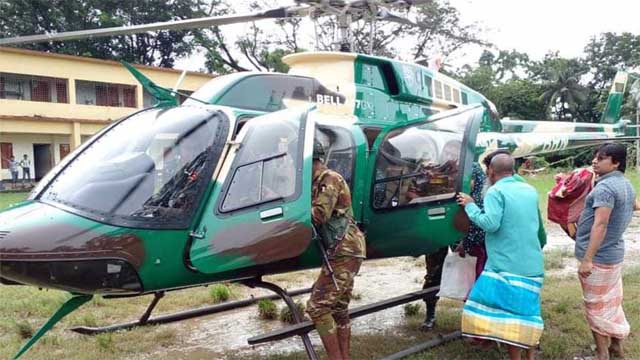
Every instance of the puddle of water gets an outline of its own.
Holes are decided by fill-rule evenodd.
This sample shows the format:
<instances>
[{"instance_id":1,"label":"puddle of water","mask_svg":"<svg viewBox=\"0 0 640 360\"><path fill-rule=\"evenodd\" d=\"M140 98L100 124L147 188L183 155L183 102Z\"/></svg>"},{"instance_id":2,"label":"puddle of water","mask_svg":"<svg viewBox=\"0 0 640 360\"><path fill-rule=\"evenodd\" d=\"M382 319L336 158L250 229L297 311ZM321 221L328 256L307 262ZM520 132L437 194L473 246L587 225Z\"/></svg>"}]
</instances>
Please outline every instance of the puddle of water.
<instances>
[{"instance_id":1,"label":"puddle of water","mask_svg":"<svg viewBox=\"0 0 640 360\"><path fill-rule=\"evenodd\" d=\"M247 344L247 338L286 326L287 325L279 321L266 321L258 318L256 305L247 308L235 310L190 321L187 331L181 330L180 334L185 334L179 347L172 348L153 355L154 358L173 359L223 358L225 353L232 352L237 355L263 356L269 354L305 351L299 336L273 342L251 346ZM361 295L360 299L352 301L351 307L363 305L421 289L422 284L415 281L424 277L424 266L416 266L416 258L395 258L364 263L355 281L354 293ZM353 334L372 334L384 332L401 325L404 321L402 305L353 320L352 327ZM310 335L311 340L316 348L323 346L317 334L314 330ZM246 293L258 296L265 294L263 290L251 290ZM307 301L308 295L295 297L295 301ZM280 309L285 305L280 301L276 301ZM319 270L309 270L314 274Z\"/></svg>"}]
</instances>

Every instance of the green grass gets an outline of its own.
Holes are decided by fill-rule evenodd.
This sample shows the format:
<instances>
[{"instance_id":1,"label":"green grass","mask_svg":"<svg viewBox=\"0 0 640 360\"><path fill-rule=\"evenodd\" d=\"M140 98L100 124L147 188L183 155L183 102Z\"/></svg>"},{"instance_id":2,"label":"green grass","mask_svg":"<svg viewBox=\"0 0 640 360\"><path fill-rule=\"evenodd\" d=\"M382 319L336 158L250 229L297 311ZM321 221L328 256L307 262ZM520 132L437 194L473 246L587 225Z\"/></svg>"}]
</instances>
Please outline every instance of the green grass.
<instances>
[{"instance_id":1,"label":"green grass","mask_svg":"<svg viewBox=\"0 0 640 360\"><path fill-rule=\"evenodd\" d=\"M541 339L539 359L572 359L576 356L588 356L593 355L591 348L593 341L591 333L583 314L581 290L577 276L546 277L542 293L542 312L545 328ZM404 317L404 324L394 329L388 329L385 333L372 335L352 335L352 359L381 358L428 340L438 333L448 333L460 329L461 303L442 299L437 306L437 325L434 333L423 333L418 330L424 314L423 310L418 316ZM414 360L450 359L471 360L496 360L508 358L506 346L489 350L480 350L460 339L407 358ZM623 280L625 295L624 309L632 330L640 327L640 267L627 269ZM640 359L640 339L633 331L624 343L628 359ZM304 352L285 353L265 357L270 360L306 359ZM229 359L266 359L261 356L237 356L229 353ZM357 323L366 319L355 320L354 328L358 327Z\"/></svg>"},{"instance_id":2,"label":"green grass","mask_svg":"<svg viewBox=\"0 0 640 360\"><path fill-rule=\"evenodd\" d=\"M277 306L274 301L267 299L263 299L258 302L258 318L265 320L274 320L278 318L278 310Z\"/></svg>"},{"instance_id":3,"label":"green grass","mask_svg":"<svg viewBox=\"0 0 640 360\"><path fill-rule=\"evenodd\" d=\"M19 192L17 193L0 193L0 210L4 209L8 207L13 204L18 203L26 199L29 193L25 192Z\"/></svg>"},{"instance_id":4,"label":"green grass","mask_svg":"<svg viewBox=\"0 0 640 360\"><path fill-rule=\"evenodd\" d=\"M143 358L149 354L162 354L166 347L180 348L182 335L194 323L184 322L181 328L171 325L135 329L131 331L91 337L71 333L65 329L78 325L98 326L133 320L142 315L151 297L107 300L97 297L66 318L33 347L25 358L38 360L55 358L78 359L112 358L116 359ZM542 359L570 359L575 356L591 354L592 337L583 314L580 287L575 275L565 277L546 277L542 295L543 315L546 327L541 341ZM30 287L0 285L0 359L8 359L16 352L28 334L39 328L68 297L67 293ZM385 333L353 336L353 359L379 358L429 339L433 335L421 333L419 327L424 311L420 309L418 316L404 317L403 326L388 329ZM462 341L456 341L412 357L412 359L501 359L506 357L505 350L478 351ZM198 288L168 293L155 310L154 315L208 305L212 302L212 289ZM640 328L640 268L628 269L624 277L625 291L625 310L632 330ZM444 333L460 329L460 303L443 300L438 305L438 331ZM526 178L539 190L543 212L546 219L546 194L554 184L553 174L547 173ZM277 275L277 282L295 278L295 287L313 283L315 273L308 272L301 275L293 274ZM640 338L634 331L625 343L629 359L640 359ZM0 193L0 210L27 198L27 193ZM290 354L275 354L269 359L305 359L304 352ZM559 267L565 254L551 251L552 268ZM626 174L636 188L640 188L640 176L631 169ZM242 288L232 290L233 297L244 298ZM189 350L180 350L180 356L189 356ZM277 307L273 304L273 317L277 318ZM415 266L424 266L421 258ZM355 321L366 322L366 317ZM238 355L228 354L231 359Z\"/></svg>"},{"instance_id":5,"label":"green grass","mask_svg":"<svg viewBox=\"0 0 640 360\"><path fill-rule=\"evenodd\" d=\"M94 337L76 334L66 329L77 325L100 326L135 320L141 316L152 299L151 295L143 297L118 299L104 299L98 297L84 305L57 324L53 330L49 332L30 350L25 359L93 359L100 358L117 359L140 358L169 346L177 346L181 343L179 334L187 329L180 330L174 325L168 325L139 328L128 331L100 335ZM0 285L0 359L10 359L24 341L24 337L41 326L69 296L66 292L51 290L39 290L33 287ZM210 289L202 287L167 293L153 312L152 316L211 305ZM234 289L234 293L243 298L247 296L243 291ZM188 322L181 322L179 326L188 326Z\"/></svg>"},{"instance_id":6,"label":"green grass","mask_svg":"<svg viewBox=\"0 0 640 360\"><path fill-rule=\"evenodd\" d=\"M224 284L214 284L210 289L210 295L214 303L219 303L227 301L232 297L232 292L230 288L226 285Z\"/></svg>"}]
</instances>

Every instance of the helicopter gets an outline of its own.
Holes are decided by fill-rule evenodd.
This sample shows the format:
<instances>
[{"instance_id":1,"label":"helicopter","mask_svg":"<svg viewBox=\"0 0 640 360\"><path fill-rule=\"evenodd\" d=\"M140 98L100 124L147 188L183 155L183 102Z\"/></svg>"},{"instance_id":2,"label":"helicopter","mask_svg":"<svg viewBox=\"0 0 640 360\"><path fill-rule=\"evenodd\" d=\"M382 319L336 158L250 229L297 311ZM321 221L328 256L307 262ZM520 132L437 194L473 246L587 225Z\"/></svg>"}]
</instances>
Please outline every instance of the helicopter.
<instances>
[{"instance_id":1,"label":"helicopter","mask_svg":"<svg viewBox=\"0 0 640 360\"><path fill-rule=\"evenodd\" d=\"M150 324L149 315L164 293L224 281L269 288L293 307L288 291L261 280L261 276L317 267L322 264L322 255L313 238L310 210L313 140L318 139L327 148L326 165L340 173L351 187L356 222L366 232L368 259L423 255L458 241L466 231L469 219L455 201L456 192L470 190L471 164L497 148L509 148L516 157L560 151L612 140L632 139L628 120L621 120L620 111L629 76L621 71L614 80L603 117L598 124L535 121L500 120L492 103L483 95L445 75L423 66L375 56L345 52L309 52L289 55L282 60L290 66L289 74L245 72L216 77L178 106L175 91L162 88L130 66L124 64L159 103L114 122L76 149L44 177L26 200L0 213L0 282L7 284L59 289L74 294L15 355L17 359L62 318L98 294L106 298L155 295L138 325ZM300 1L294 6L250 14L177 21L136 26L0 39L0 45L118 35L162 29L180 29L295 16L337 16L346 34L338 45L341 50L349 49L348 24L359 17L400 22L385 6L421 5L422 1L354 1ZM418 196L408 196L410 182L422 182L427 190ZM310 359L316 356L306 334L301 336ZM96 330L78 329L86 334L124 328L119 326ZM412 297L420 298L432 289Z\"/></svg>"}]
</instances>

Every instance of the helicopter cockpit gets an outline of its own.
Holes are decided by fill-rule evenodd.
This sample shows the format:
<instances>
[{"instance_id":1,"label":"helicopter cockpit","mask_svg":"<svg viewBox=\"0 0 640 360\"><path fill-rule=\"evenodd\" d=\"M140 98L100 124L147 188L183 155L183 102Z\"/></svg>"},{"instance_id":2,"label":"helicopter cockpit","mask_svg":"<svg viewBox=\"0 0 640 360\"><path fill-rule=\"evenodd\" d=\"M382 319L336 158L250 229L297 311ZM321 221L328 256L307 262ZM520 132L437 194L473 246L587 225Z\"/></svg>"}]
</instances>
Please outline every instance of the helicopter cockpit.
<instances>
[{"instance_id":1,"label":"helicopter cockpit","mask_svg":"<svg viewBox=\"0 0 640 360\"><path fill-rule=\"evenodd\" d=\"M201 194L218 160L219 153L216 149L222 148L228 127L226 115L200 107L182 107L170 109L151 109L140 112L116 124L98 137L61 170L40 195L39 200L64 207L68 210L115 225L172 228L186 227Z\"/></svg>"}]
</instances>

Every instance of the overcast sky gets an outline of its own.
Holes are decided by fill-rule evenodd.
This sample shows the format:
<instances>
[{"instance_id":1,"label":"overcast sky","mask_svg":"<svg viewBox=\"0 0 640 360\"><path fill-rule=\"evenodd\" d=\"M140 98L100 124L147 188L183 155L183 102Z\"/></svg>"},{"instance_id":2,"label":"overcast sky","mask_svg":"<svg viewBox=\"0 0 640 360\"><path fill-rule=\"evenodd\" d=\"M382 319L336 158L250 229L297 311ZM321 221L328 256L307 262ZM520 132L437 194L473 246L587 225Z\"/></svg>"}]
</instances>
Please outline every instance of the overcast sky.
<instances>
[{"instance_id":1,"label":"overcast sky","mask_svg":"<svg viewBox=\"0 0 640 360\"><path fill-rule=\"evenodd\" d=\"M487 30L486 37L501 49L515 49L528 54L535 59L540 59L550 51L559 51L563 57L576 57L581 55L584 47L592 36L605 32L629 32L640 35L640 2L636 0L609 0L605 1L585 0L478 0L450 0L451 4L458 8L464 21L477 21L482 23Z\"/></svg>"},{"instance_id":2,"label":"overcast sky","mask_svg":"<svg viewBox=\"0 0 640 360\"><path fill-rule=\"evenodd\" d=\"M559 51L562 57L576 57L581 55L584 48L592 36L605 32L629 32L640 35L640 0L609 0L605 1L581 0L450 0L451 4L459 10L463 23L478 22L485 30L484 37L501 49L506 50L514 49L526 53L533 59L540 59L549 51ZM455 54L455 59L447 59L457 66L476 63L481 50L477 48L468 48ZM176 67L181 69L198 70L204 67L204 61L202 56L195 55L178 61ZM246 31L246 25L224 26L224 31L230 35ZM262 26L268 26L269 20L258 22ZM290 3L288 0L281 3Z\"/></svg>"}]
</instances>

